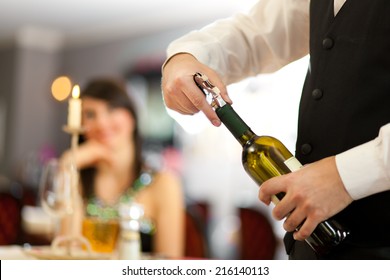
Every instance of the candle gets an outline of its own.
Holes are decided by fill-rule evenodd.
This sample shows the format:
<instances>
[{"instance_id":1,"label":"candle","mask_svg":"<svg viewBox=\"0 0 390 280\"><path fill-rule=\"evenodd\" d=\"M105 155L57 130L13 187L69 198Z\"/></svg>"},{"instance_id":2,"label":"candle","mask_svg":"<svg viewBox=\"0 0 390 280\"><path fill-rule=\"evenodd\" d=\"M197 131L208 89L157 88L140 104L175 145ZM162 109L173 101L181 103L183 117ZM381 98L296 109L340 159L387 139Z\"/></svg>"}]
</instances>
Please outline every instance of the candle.
<instances>
[{"instance_id":1,"label":"candle","mask_svg":"<svg viewBox=\"0 0 390 280\"><path fill-rule=\"evenodd\" d=\"M78 85L73 86L72 94L72 98L69 99L68 114L68 127L75 129L79 129L81 126L81 105L82 103L80 98L79 97L80 93L80 89Z\"/></svg>"}]
</instances>

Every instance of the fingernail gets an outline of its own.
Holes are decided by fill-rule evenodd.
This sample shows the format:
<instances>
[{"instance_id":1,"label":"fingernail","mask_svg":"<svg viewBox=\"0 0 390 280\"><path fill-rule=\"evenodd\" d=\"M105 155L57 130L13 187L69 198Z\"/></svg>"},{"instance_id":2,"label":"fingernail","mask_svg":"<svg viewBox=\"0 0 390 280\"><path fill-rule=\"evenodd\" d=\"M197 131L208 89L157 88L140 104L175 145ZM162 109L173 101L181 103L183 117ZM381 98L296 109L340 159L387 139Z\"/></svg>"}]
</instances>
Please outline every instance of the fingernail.
<instances>
[{"instance_id":1,"label":"fingernail","mask_svg":"<svg viewBox=\"0 0 390 280\"><path fill-rule=\"evenodd\" d=\"M217 127L219 127L221 125L221 121L217 119L213 119L215 120L212 120L212 124Z\"/></svg>"}]
</instances>

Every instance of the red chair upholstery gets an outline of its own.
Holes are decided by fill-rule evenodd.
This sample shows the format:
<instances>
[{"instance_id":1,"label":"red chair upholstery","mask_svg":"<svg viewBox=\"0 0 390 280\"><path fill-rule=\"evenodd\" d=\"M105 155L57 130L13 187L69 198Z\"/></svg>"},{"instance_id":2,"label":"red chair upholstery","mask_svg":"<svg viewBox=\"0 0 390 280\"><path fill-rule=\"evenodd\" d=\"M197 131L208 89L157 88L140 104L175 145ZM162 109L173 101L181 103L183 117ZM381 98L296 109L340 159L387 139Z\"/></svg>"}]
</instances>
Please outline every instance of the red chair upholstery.
<instances>
[{"instance_id":1,"label":"red chair upholstery","mask_svg":"<svg viewBox=\"0 0 390 280\"><path fill-rule=\"evenodd\" d=\"M18 199L8 193L0 193L0 245L18 244L18 242L21 226L21 205Z\"/></svg>"},{"instance_id":2,"label":"red chair upholstery","mask_svg":"<svg viewBox=\"0 0 390 280\"><path fill-rule=\"evenodd\" d=\"M247 260L270 260L274 258L275 253L277 244L276 239L272 226L269 221L259 210L248 208L239 208L239 215L241 222L241 246L240 259Z\"/></svg>"},{"instance_id":3,"label":"red chair upholstery","mask_svg":"<svg viewBox=\"0 0 390 280\"><path fill-rule=\"evenodd\" d=\"M187 206L185 216L185 252L185 256L191 258L209 258L209 250L207 234L207 220L205 216L204 208L201 207L201 205L194 204L194 205Z\"/></svg>"}]
</instances>

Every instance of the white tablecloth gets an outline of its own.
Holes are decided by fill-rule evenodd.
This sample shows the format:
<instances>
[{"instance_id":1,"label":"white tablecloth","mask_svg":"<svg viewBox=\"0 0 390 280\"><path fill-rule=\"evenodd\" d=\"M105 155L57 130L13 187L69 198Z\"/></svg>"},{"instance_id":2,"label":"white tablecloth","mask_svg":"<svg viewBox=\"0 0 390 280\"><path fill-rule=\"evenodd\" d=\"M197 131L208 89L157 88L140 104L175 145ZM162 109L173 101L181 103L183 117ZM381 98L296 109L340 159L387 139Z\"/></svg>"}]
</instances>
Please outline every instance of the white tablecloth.
<instances>
[{"instance_id":1,"label":"white tablecloth","mask_svg":"<svg viewBox=\"0 0 390 280\"><path fill-rule=\"evenodd\" d=\"M0 259L3 260L27 260L32 259L30 260L36 259L36 258L26 253L25 252L23 248L23 247L16 245L11 245L7 246L0 246Z\"/></svg>"}]
</instances>

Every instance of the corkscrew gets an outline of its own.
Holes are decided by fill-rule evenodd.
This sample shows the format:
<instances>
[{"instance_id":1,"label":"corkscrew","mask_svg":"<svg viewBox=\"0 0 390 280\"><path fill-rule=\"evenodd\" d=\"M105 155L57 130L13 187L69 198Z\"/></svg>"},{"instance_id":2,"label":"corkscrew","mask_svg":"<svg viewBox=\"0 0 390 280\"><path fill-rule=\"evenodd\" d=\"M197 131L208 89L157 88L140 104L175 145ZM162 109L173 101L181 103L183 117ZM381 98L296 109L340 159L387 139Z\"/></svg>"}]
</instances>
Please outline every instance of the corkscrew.
<instances>
[{"instance_id":1,"label":"corkscrew","mask_svg":"<svg viewBox=\"0 0 390 280\"><path fill-rule=\"evenodd\" d=\"M219 88L213 85L210 81L208 77L204 74L197 72L196 72L193 77L195 82L197 85L207 97L211 97L211 105L214 109L219 108L220 108L226 105L226 103L222 97L221 97Z\"/></svg>"}]
</instances>

